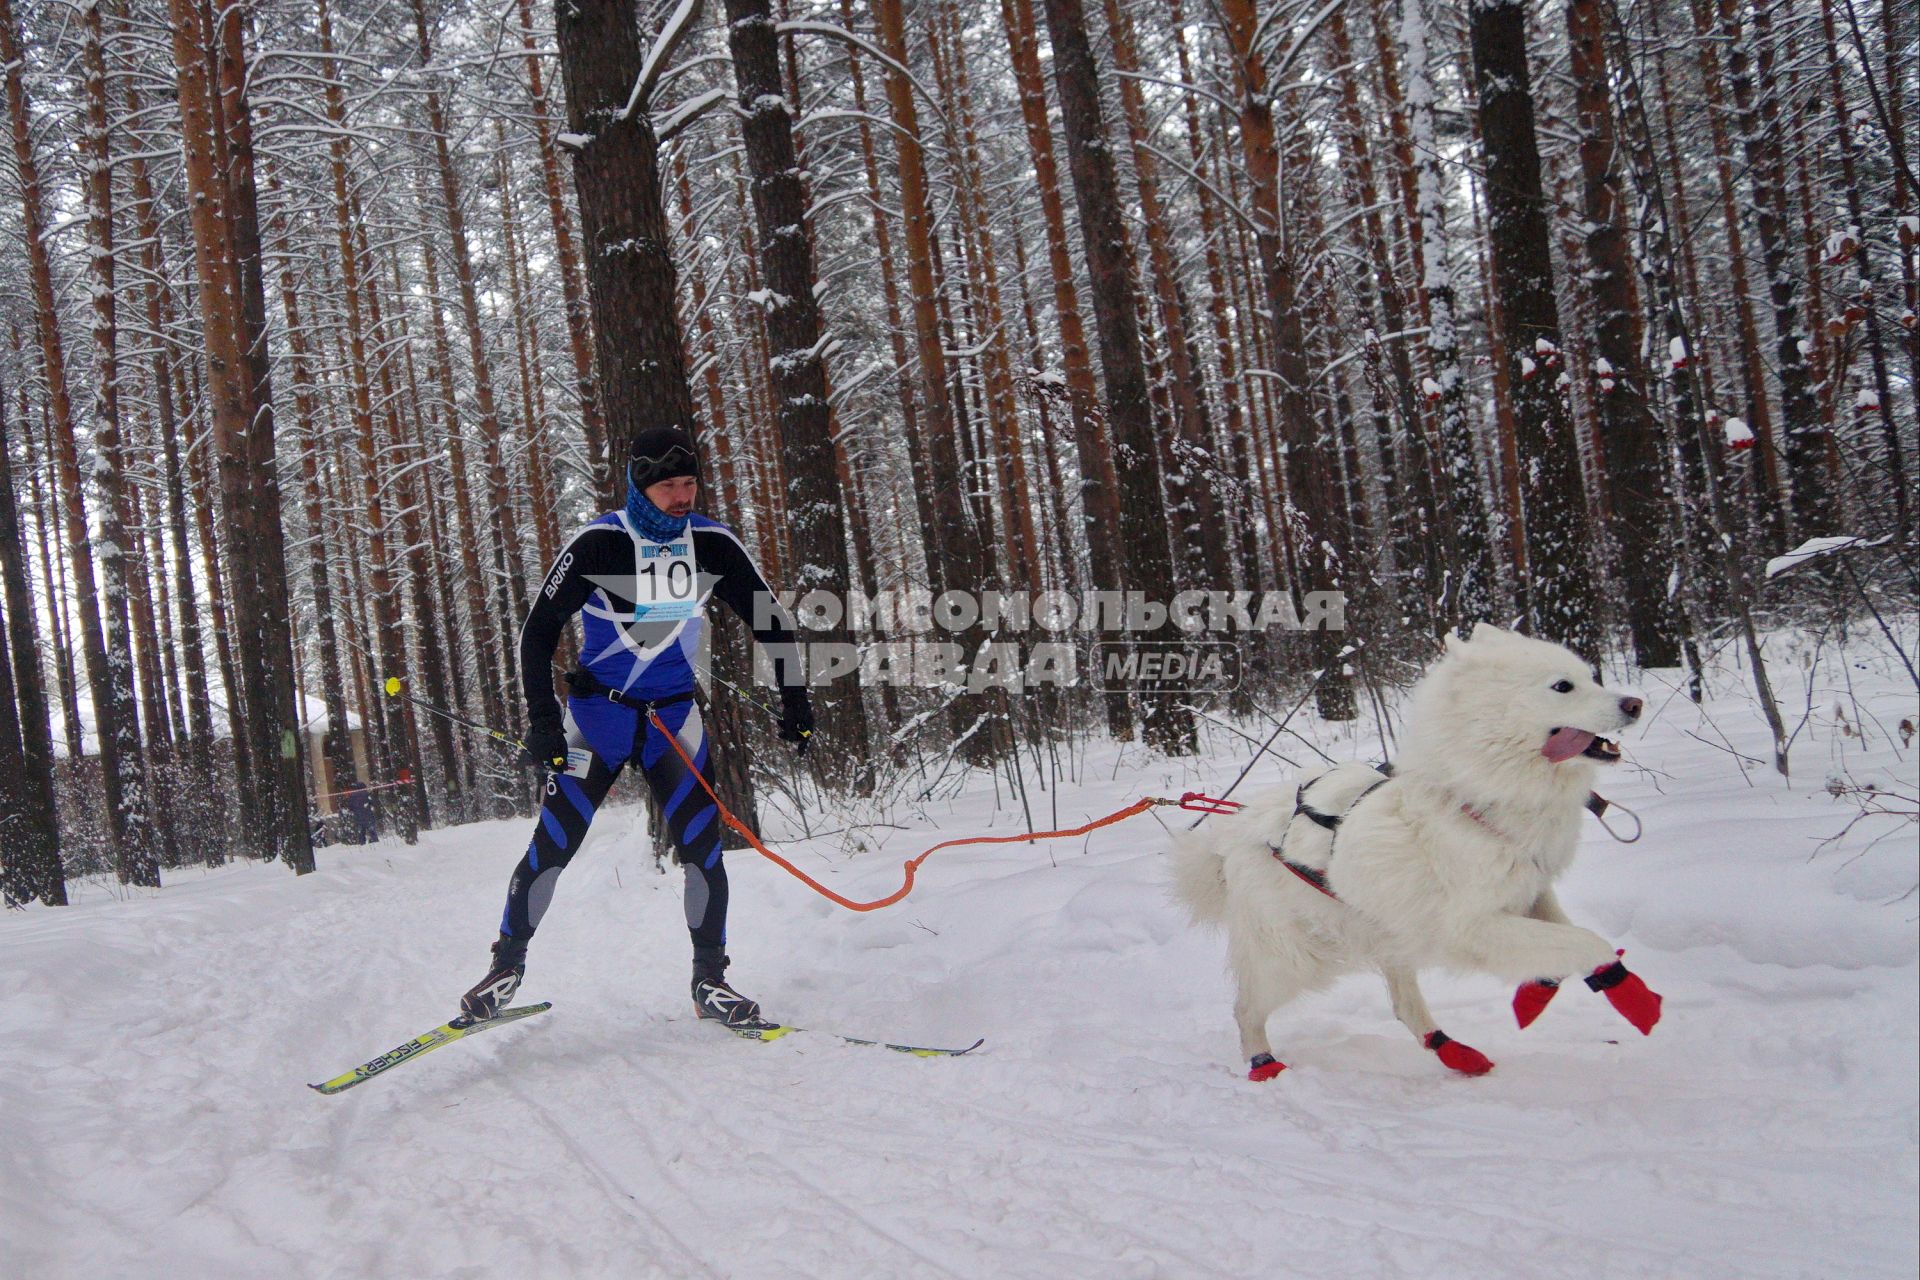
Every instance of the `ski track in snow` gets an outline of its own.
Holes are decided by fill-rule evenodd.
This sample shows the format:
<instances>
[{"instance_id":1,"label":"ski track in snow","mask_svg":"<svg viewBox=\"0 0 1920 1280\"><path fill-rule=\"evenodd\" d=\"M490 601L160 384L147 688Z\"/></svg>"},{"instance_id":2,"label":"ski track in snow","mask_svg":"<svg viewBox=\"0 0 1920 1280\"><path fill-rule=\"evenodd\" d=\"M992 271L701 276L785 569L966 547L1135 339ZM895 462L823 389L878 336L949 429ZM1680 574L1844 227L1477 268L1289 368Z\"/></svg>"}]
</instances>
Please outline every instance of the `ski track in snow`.
<instances>
[{"instance_id":1,"label":"ski track in snow","mask_svg":"<svg viewBox=\"0 0 1920 1280\"><path fill-rule=\"evenodd\" d=\"M523 999L554 999L552 1013L436 1052L333 1099L304 1087L444 1020L480 969L527 822L484 823L429 833L419 845L323 850L313 877L255 865L174 872L158 894L80 885L77 906L0 917L0 1277L1015 1277L1474 1276L1479 1278L1913 1276L1920 1230L1920 976L1914 927L1911 829L1871 849L1872 825L1816 854L1853 811L1819 789L1824 770L1913 781L1914 754L1822 733L1820 688L1791 788L1691 736L1723 733L1761 757L1765 732L1726 677L1707 714L1665 697L1602 790L1643 814L1647 838L1621 847L1593 825L1561 895L1574 917L1614 938L1666 1002L1664 1022L1644 1039L1575 982L1525 1034L1513 1027L1506 988L1484 977L1429 974L1428 994L1443 1025L1499 1064L1482 1080L1448 1074L1392 1020L1380 982L1355 976L1276 1015L1274 1041L1290 1069L1266 1086L1242 1078L1219 937L1189 927L1163 890L1167 832L1145 817L1079 842L942 851L907 902L871 916L842 913L748 852L732 853L734 978L778 1015L855 1035L986 1046L964 1059L915 1059L809 1032L755 1045L692 1019L677 875L655 875L636 809L610 809L565 877L533 954ZM1246 747L1222 734L1211 759L1175 763L1100 747L1058 798L1063 826L1148 794L1227 784ZM885 850L848 861L832 839L786 844L841 891L869 895L897 884L897 862L940 836L1014 828L1018 804L995 815L987 789L926 807L933 830L888 833ZM1914 714L1912 693L1862 667L1852 680L1882 725ZM1372 757L1369 745L1319 731L1336 758ZM1282 784L1286 770L1263 762L1245 788Z\"/></svg>"}]
</instances>

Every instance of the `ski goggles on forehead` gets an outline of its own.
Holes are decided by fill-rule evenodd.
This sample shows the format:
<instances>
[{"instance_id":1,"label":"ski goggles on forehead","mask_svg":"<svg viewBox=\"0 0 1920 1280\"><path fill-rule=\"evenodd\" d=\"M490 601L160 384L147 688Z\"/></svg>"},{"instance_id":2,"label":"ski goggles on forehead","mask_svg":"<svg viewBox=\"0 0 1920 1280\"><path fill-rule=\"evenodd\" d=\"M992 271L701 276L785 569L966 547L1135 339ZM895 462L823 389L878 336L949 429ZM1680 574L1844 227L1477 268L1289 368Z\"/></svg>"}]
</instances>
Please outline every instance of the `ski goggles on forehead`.
<instances>
[{"instance_id":1,"label":"ski goggles on forehead","mask_svg":"<svg viewBox=\"0 0 1920 1280\"><path fill-rule=\"evenodd\" d=\"M656 474L661 479L669 479L682 475L699 479L695 456L684 448L674 447L658 457L638 456L630 460L628 468L628 479L637 484L641 475Z\"/></svg>"},{"instance_id":2,"label":"ski goggles on forehead","mask_svg":"<svg viewBox=\"0 0 1920 1280\"><path fill-rule=\"evenodd\" d=\"M649 468L668 465L684 459L687 465L693 465L695 455L682 445L674 445L669 447L658 456L635 454L630 461L630 467Z\"/></svg>"}]
</instances>

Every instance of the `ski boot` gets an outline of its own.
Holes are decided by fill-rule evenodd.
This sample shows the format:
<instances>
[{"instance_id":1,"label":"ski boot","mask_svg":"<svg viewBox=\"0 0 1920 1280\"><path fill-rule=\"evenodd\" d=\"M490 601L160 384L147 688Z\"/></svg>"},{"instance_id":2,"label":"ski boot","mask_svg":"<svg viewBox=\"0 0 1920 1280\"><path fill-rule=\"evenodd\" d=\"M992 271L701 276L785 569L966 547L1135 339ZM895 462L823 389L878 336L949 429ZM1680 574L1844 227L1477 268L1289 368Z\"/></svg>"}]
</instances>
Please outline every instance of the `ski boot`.
<instances>
[{"instance_id":1,"label":"ski boot","mask_svg":"<svg viewBox=\"0 0 1920 1280\"><path fill-rule=\"evenodd\" d=\"M524 976L527 940L513 938L503 933L492 947L493 963L487 975L460 999L463 1015L475 1022L485 1021L495 1016L510 1003Z\"/></svg>"},{"instance_id":2,"label":"ski boot","mask_svg":"<svg viewBox=\"0 0 1920 1280\"><path fill-rule=\"evenodd\" d=\"M724 979L724 972L730 959L716 948L697 948L695 954L691 992L698 1017L705 1020L715 1020L730 1028L753 1027L767 1025L757 1003L731 988Z\"/></svg>"}]
</instances>

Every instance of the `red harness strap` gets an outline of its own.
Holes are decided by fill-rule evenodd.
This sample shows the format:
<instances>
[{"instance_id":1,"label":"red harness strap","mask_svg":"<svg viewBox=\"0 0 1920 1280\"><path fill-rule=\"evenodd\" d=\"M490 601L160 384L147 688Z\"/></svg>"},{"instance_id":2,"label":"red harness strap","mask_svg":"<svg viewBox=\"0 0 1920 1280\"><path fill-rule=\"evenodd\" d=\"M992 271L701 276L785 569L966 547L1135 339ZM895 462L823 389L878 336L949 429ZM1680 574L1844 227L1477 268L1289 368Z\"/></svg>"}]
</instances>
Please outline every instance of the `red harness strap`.
<instances>
[{"instance_id":1,"label":"red harness strap","mask_svg":"<svg viewBox=\"0 0 1920 1280\"><path fill-rule=\"evenodd\" d=\"M1303 882L1334 901L1341 901L1328 884L1328 872L1289 860L1284 855L1283 848L1269 845L1272 856ZM1346 814L1329 814L1310 808L1305 799L1305 785L1297 791L1294 817L1303 816L1330 832L1337 832ZM1348 805L1347 813L1368 795L1392 778L1391 765L1373 766L1383 775L1360 792Z\"/></svg>"},{"instance_id":2,"label":"red harness strap","mask_svg":"<svg viewBox=\"0 0 1920 1280\"><path fill-rule=\"evenodd\" d=\"M1326 873L1302 864L1296 863L1285 858L1279 848L1273 848L1272 853L1274 858L1306 884L1334 901L1339 901L1327 883Z\"/></svg>"},{"instance_id":3,"label":"red harness strap","mask_svg":"<svg viewBox=\"0 0 1920 1280\"><path fill-rule=\"evenodd\" d=\"M1513 843L1506 833L1490 821L1484 814L1472 807L1471 802L1462 802L1459 808L1460 812L1474 821L1502 840Z\"/></svg>"}]
</instances>

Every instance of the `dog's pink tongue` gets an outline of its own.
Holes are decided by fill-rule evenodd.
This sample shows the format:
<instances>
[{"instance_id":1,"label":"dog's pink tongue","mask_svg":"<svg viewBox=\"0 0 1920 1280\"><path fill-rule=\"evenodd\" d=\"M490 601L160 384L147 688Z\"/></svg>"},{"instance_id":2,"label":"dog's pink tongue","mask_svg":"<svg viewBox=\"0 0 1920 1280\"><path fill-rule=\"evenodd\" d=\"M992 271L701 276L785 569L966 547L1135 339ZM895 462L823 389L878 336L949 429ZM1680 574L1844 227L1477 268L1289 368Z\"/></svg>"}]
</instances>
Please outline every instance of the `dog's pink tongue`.
<instances>
[{"instance_id":1,"label":"dog's pink tongue","mask_svg":"<svg viewBox=\"0 0 1920 1280\"><path fill-rule=\"evenodd\" d=\"M1542 747L1542 754L1555 763L1563 762L1580 755L1593 743L1595 737L1592 733L1572 728L1561 728L1551 734Z\"/></svg>"}]
</instances>

